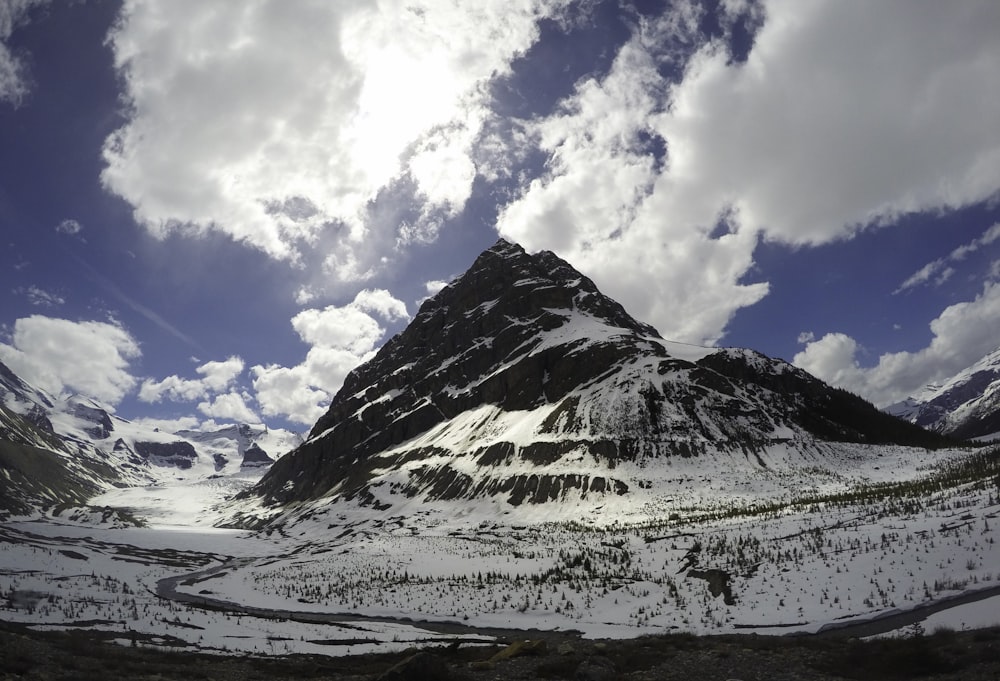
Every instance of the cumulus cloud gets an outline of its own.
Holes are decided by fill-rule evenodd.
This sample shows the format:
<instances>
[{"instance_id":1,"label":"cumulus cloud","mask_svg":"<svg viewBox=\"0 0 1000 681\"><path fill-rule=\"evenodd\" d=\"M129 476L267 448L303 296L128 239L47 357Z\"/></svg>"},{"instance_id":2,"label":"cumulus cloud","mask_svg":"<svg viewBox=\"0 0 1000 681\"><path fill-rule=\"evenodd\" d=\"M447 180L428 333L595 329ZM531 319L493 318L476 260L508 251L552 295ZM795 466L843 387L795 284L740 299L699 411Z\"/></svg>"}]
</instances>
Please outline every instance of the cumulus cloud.
<instances>
[{"instance_id":1,"label":"cumulus cloud","mask_svg":"<svg viewBox=\"0 0 1000 681\"><path fill-rule=\"evenodd\" d=\"M12 52L7 42L16 28L29 20L29 12L33 7L45 4L49 0L5 0L0 6L0 102L7 102L16 107L21 104L30 91L30 85L26 66L20 57Z\"/></svg>"},{"instance_id":2,"label":"cumulus cloud","mask_svg":"<svg viewBox=\"0 0 1000 681\"><path fill-rule=\"evenodd\" d=\"M348 372L373 356L386 331L379 321L399 321L409 318L405 304L384 290L363 290L347 305L303 310L291 319L292 326L304 342L311 346L303 362L293 367L274 365L256 365L251 370L254 376L253 385L262 413L268 416L281 416L303 424L312 424L321 416L333 394L339 389Z\"/></svg>"},{"instance_id":3,"label":"cumulus cloud","mask_svg":"<svg viewBox=\"0 0 1000 681\"><path fill-rule=\"evenodd\" d=\"M528 127L550 159L546 174L532 181L500 217L499 231L533 249L550 248L575 263L636 315L655 324L666 336L697 342L719 340L733 312L765 296L767 285L746 283L759 238L801 246L825 244L916 211L949 210L989 199L1000 187L1000 90L986 86L1000 69L1000 47L993 28L1000 22L1000 5L986 0L956 6L931 3L916 7L902 0L866 4L824 0L773 0L763 3L763 23L745 62L735 61L721 42L706 43L688 59L681 82L668 83L657 67L670 58L678 33L690 30L691 5L681 3L658 21L640 23L606 77L585 79L557 113ZM666 147L664 165L657 166L650 140Z\"/></svg>"},{"instance_id":4,"label":"cumulus cloud","mask_svg":"<svg viewBox=\"0 0 1000 681\"><path fill-rule=\"evenodd\" d=\"M1000 326L1000 283L990 280L975 299L949 306L929 325L934 337L927 347L915 352L896 352L882 354L874 366L863 366L864 350L856 340L843 333L831 333L809 344L793 358L793 363L828 382L861 395L878 405L883 406L899 401L916 392L929 383L942 381L974 363L996 348L998 343L997 330Z\"/></svg>"},{"instance_id":5,"label":"cumulus cloud","mask_svg":"<svg viewBox=\"0 0 1000 681\"><path fill-rule=\"evenodd\" d=\"M217 229L276 258L296 260L303 245L334 233L337 252L327 270L345 281L362 281L383 254L363 249L371 230L371 205L384 191L402 182L411 183L418 204L417 223L458 213L469 196L476 171L471 149L488 114L489 81L508 71L510 62L537 40L539 18L556 12L562 0L493 0L470 3L441 3L430 0L357 0L328 3L292 3L276 0L251 3L157 2L138 0L127 3L109 39L129 104L129 121L105 142L103 184L133 205L136 220L157 237L179 229L190 235ZM395 231L398 221L382 228Z\"/></svg>"},{"instance_id":6,"label":"cumulus cloud","mask_svg":"<svg viewBox=\"0 0 1000 681\"><path fill-rule=\"evenodd\" d=\"M995 241L1000 239L1000 222L985 230L982 236L953 250L948 256L931 261L904 281L894 292L894 295L932 281L936 285L942 284L954 274L954 269L949 264L963 260L966 256Z\"/></svg>"},{"instance_id":7,"label":"cumulus cloud","mask_svg":"<svg viewBox=\"0 0 1000 681\"><path fill-rule=\"evenodd\" d=\"M664 139L652 125L667 104L668 86L658 68L667 55L662 53L689 24L686 14L668 14L652 24L644 24L618 54L605 78L584 80L557 114L531 126L538 143L550 156L547 175L532 181L521 198L506 207L499 219L499 232L532 250L553 249L598 282L599 286L640 318L651 322L670 339L709 344L717 340L734 310L758 301L767 291L767 284L745 284L740 281L751 265L758 236L750 230L730 230L718 237L710 234L715 224L724 218L725 205L691 197L673 187L671 175L657 164L657 149Z\"/></svg>"},{"instance_id":8,"label":"cumulus cloud","mask_svg":"<svg viewBox=\"0 0 1000 681\"><path fill-rule=\"evenodd\" d=\"M212 399L201 402L197 408L204 416L243 423L259 423L260 419L246 404L247 397L236 392L231 391L216 396Z\"/></svg>"},{"instance_id":9,"label":"cumulus cloud","mask_svg":"<svg viewBox=\"0 0 1000 681\"><path fill-rule=\"evenodd\" d=\"M139 344L126 329L117 324L92 321L77 322L37 315L15 321L10 345L0 343L0 359L27 382L56 395L72 390L115 406L134 387L136 380L129 370L130 361L141 356Z\"/></svg>"},{"instance_id":10,"label":"cumulus cloud","mask_svg":"<svg viewBox=\"0 0 1000 681\"><path fill-rule=\"evenodd\" d=\"M366 289L359 292L352 303L359 309L369 313L373 313L388 321L397 321L409 319L409 314L404 303L394 297L387 291L383 289Z\"/></svg>"},{"instance_id":11,"label":"cumulus cloud","mask_svg":"<svg viewBox=\"0 0 1000 681\"><path fill-rule=\"evenodd\" d=\"M173 374L160 380L149 378L143 381L138 394L140 400L149 403L158 402L165 398L177 402L188 402L205 398L214 393L219 393L232 385L245 368L245 362L239 356L232 356L223 361L209 361L194 369L202 378L186 379Z\"/></svg>"}]
</instances>

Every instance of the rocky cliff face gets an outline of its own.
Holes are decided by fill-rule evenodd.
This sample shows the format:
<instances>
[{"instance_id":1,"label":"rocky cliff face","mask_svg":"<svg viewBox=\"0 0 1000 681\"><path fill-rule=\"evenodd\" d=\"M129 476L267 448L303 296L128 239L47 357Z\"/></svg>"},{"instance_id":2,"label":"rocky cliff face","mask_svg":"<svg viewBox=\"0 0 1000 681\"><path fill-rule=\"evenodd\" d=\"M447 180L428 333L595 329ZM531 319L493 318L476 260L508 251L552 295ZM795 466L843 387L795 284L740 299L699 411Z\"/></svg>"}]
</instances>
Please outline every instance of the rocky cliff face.
<instances>
[{"instance_id":1,"label":"rocky cliff face","mask_svg":"<svg viewBox=\"0 0 1000 681\"><path fill-rule=\"evenodd\" d=\"M961 439L1000 436L1000 347L940 385L929 385L916 395L886 409L891 413L923 427Z\"/></svg>"},{"instance_id":2,"label":"rocky cliff face","mask_svg":"<svg viewBox=\"0 0 1000 681\"><path fill-rule=\"evenodd\" d=\"M371 361L352 372L303 445L280 460L246 497L273 508L334 494L379 504L372 489L387 486L399 495L429 499L495 497L512 504L549 502L572 496L627 494L633 483L615 473L616 466L670 457L692 457L735 452L753 461L772 444L821 439L876 443L937 444L942 440L880 412L857 397L833 389L789 364L747 350L695 348L663 340L655 329L630 317L622 306L600 293L592 282L552 253L531 254L502 240L479 256L466 273L423 304L412 323L383 347Z\"/></svg>"}]
</instances>

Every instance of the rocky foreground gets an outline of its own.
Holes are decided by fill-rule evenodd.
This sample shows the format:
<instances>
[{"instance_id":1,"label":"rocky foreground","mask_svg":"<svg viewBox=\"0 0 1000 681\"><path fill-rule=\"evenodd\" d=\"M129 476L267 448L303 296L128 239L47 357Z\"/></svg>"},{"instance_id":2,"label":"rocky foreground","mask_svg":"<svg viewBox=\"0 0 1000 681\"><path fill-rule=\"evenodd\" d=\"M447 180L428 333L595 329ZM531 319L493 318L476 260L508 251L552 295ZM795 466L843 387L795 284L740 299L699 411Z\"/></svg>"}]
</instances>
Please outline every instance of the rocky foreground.
<instances>
[{"instance_id":1,"label":"rocky foreground","mask_svg":"<svg viewBox=\"0 0 1000 681\"><path fill-rule=\"evenodd\" d=\"M625 640L596 641L581 640L565 634L485 646L413 650L397 654L344 657L301 656L279 657L222 656L191 652L166 652L150 641L136 640L127 646L100 639L100 632L82 631L41 633L0 621L0 679L102 681L112 679L161 680L257 680L326 679L396 681L491 681L503 679L568 679L582 681L643 680L726 681L819 681L897 679L994 681L1000 677L1000 628L960 632L942 630L929 634L917 631L902 639L865 641L844 637L694 636L678 634Z\"/></svg>"}]
</instances>

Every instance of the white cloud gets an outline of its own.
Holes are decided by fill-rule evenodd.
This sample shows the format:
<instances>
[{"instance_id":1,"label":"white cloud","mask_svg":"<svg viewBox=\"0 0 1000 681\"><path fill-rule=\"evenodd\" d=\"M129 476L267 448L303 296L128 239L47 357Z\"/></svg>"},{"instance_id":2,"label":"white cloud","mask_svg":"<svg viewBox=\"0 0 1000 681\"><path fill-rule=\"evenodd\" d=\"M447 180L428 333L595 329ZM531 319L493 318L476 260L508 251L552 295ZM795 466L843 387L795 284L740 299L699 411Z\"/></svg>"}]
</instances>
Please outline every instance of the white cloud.
<instances>
[{"instance_id":1,"label":"white cloud","mask_svg":"<svg viewBox=\"0 0 1000 681\"><path fill-rule=\"evenodd\" d=\"M353 304L363 311L377 314L387 321L394 321L405 320L409 318L409 314L404 303L394 297L387 291L383 289L365 289L358 293Z\"/></svg>"},{"instance_id":2,"label":"white cloud","mask_svg":"<svg viewBox=\"0 0 1000 681\"><path fill-rule=\"evenodd\" d=\"M673 93L671 108L658 127L671 143L670 173L689 190L717 201L731 200L746 227L763 229L769 237L797 244L823 243L850 235L861 225L871 222L890 222L906 212L954 208L985 199L997 191L1000 174L1000 132L992 122L1000 116L1000 92L986 86L1000 65L1000 46L994 38L1000 6L988 0L955 6L931 3L916 8L904 0L880 2L875 5L828 0L808 3L786 0L766 2L766 19L745 65L727 65L727 55L709 45L691 61L683 83Z\"/></svg>"},{"instance_id":3,"label":"white cloud","mask_svg":"<svg viewBox=\"0 0 1000 681\"><path fill-rule=\"evenodd\" d=\"M141 355L138 343L127 330L116 324L92 321L74 322L68 320L35 315L15 321L11 345L0 344L0 359L24 380L55 395L72 390L115 406L134 386L137 380L129 373L129 362Z\"/></svg>"},{"instance_id":4,"label":"white cloud","mask_svg":"<svg viewBox=\"0 0 1000 681\"><path fill-rule=\"evenodd\" d=\"M238 393L232 391L215 396L213 399L201 402L197 408L203 414L209 417L244 423L259 423L261 419L247 406L244 396Z\"/></svg>"},{"instance_id":5,"label":"white cloud","mask_svg":"<svg viewBox=\"0 0 1000 681\"><path fill-rule=\"evenodd\" d=\"M264 416L282 416L299 423L312 424L322 415L330 399L340 387L348 372L373 356L386 331L373 314L386 321L399 321L409 318L405 305L384 290L362 290L348 305L304 310L293 317L291 323L301 339L311 347L302 363L291 368L278 365L257 365L252 368L257 401Z\"/></svg>"},{"instance_id":6,"label":"white cloud","mask_svg":"<svg viewBox=\"0 0 1000 681\"><path fill-rule=\"evenodd\" d=\"M372 348L382 335L383 330L378 321L355 305L350 305L342 307L330 306L323 309L307 309L297 314L290 322L303 341L313 346L342 348L352 353L363 354Z\"/></svg>"},{"instance_id":7,"label":"white cloud","mask_svg":"<svg viewBox=\"0 0 1000 681\"><path fill-rule=\"evenodd\" d=\"M56 226L55 230L59 233L69 235L75 235L80 233L83 229L82 224L76 220L72 219L65 219Z\"/></svg>"},{"instance_id":8,"label":"white cloud","mask_svg":"<svg viewBox=\"0 0 1000 681\"><path fill-rule=\"evenodd\" d=\"M254 376L253 385L256 392L256 398L263 414L270 416L282 416L299 423L311 425L323 414L331 396L327 391L312 386L316 381L308 371L308 357L306 362L293 368L287 368L276 364L253 366L252 371Z\"/></svg>"},{"instance_id":9,"label":"white cloud","mask_svg":"<svg viewBox=\"0 0 1000 681\"><path fill-rule=\"evenodd\" d=\"M212 394L222 392L232 385L245 368L244 360L237 356L232 356L223 361L209 361L196 368L196 372L203 377L195 379L185 379L173 374L158 381L150 378L143 381L138 396L141 401L152 403L159 402L164 398L177 402L192 401L207 398Z\"/></svg>"},{"instance_id":10,"label":"white cloud","mask_svg":"<svg viewBox=\"0 0 1000 681\"><path fill-rule=\"evenodd\" d=\"M414 183L422 220L457 213L468 198L476 171L471 149L488 114L490 80L508 71L511 61L536 41L538 17L552 14L563 0L493 0L470 3L442 3L431 0L354 0L326 3L292 3L276 0L247 3L206 3L196 0L127 2L110 40L129 104L129 121L105 142L103 184L133 205L135 218L157 237L181 229L188 235L218 230L278 258L296 260L302 245L315 242L322 234L337 234L337 252L329 270L346 281L363 280L380 257L361 247L373 228L369 211L380 192L404 180ZM392 244L398 222L381 226L383 243Z\"/></svg>"},{"instance_id":11,"label":"white cloud","mask_svg":"<svg viewBox=\"0 0 1000 681\"><path fill-rule=\"evenodd\" d=\"M815 335L811 330L806 332L802 332L798 335L797 340L798 343L803 344L809 343L815 340Z\"/></svg>"},{"instance_id":12,"label":"white cloud","mask_svg":"<svg viewBox=\"0 0 1000 681\"><path fill-rule=\"evenodd\" d=\"M193 416L184 416L173 419L167 419L144 417L134 418L130 420L139 427L150 429L156 429L163 432L172 433L182 430L194 430L199 428L200 422L198 418Z\"/></svg>"},{"instance_id":13,"label":"white cloud","mask_svg":"<svg viewBox=\"0 0 1000 681\"><path fill-rule=\"evenodd\" d=\"M1000 326L1000 283L988 282L981 293L973 300L949 306L929 325L934 337L928 346L916 352L898 352L882 354L874 367L864 367L858 358L864 352L856 340L842 333L831 333L810 344L793 358L793 363L826 381L861 395L881 406L902 400L927 384L947 379L997 348L998 341L997 330Z\"/></svg>"},{"instance_id":14,"label":"white cloud","mask_svg":"<svg viewBox=\"0 0 1000 681\"><path fill-rule=\"evenodd\" d=\"M19 106L30 91L29 77L24 62L12 52L6 42L18 26L27 22L30 10L35 6L45 4L49 0L4 0L0 5L0 102L8 102L15 107Z\"/></svg>"},{"instance_id":15,"label":"white cloud","mask_svg":"<svg viewBox=\"0 0 1000 681\"><path fill-rule=\"evenodd\" d=\"M1000 5L990 1L914 5L903 0L868 3L774 0L764 3L764 21L746 63L735 63L719 43L706 44L689 59L682 83L668 84L656 69L689 22L687 11L640 25L606 78L583 80L558 114L535 123L531 131L550 158L547 175L532 182L519 200L506 208L499 221L499 231L532 249L551 248L584 270L600 287L670 337L698 342L718 340L734 312L766 295L767 286L745 284L759 237L797 245L818 245L850 237L866 225L890 223L909 212L952 209L990 198L1000 189L1000 91L988 85L1000 70L1000 43L995 38ZM668 154L663 169L655 166L645 140L663 137ZM722 238L710 238L720 221L726 223Z\"/></svg>"},{"instance_id":16,"label":"white cloud","mask_svg":"<svg viewBox=\"0 0 1000 681\"><path fill-rule=\"evenodd\" d=\"M669 174L658 169L648 141L659 136L650 126L665 105L667 85L658 71L661 44L674 39L688 20L671 13L654 25L645 25L620 52L605 79L583 81L559 114L539 122L533 131L542 149L550 154L549 175L533 181L521 199L508 206L499 218L499 232L532 250L553 249L594 279L604 291L624 304L637 318L650 321L669 338L707 344L718 340L733 311L759 300L767 291L766 284L744 284L739 281L751 266L757 235L749 230L737 230L718 238L709 238L709 232L726 206L697 200L674 190Z\"/></svg>"},{"instance_id":17,"label":"white cloud","mask_svg":"<svg viewBox=\"0 0 1000 681\"><path fill-rule=\"evenodd\" d=\"M299 305L304 305L308 304L317 298L318 294L316 290L311 286L303 285L296 290L294 297L295 302Z\"/></svg>"},{"instance_id":18,"label":"white cloud","mask_svg":"<svg viewBox=\"0 0 1000 681\"><path fill-rule=\"evenodd\" d=\"M29 286L27 289L19 287L13 290L17 294L24 295L32 305L39 307L51 307L65 304L65 299L54 293L48 292L36 286Z\"/></svg>"},{"instance_id":19,"label":"white cloud","mask_svg":"<svg viewBox=\"0 0 1000 681\"><path fill-rule=\"evenodd\" d=\"M237 356L231 356L223 361L210 361L196 368L196 372L203 376L202 381L209 391L216 392L224 390L243 372L245 365L243 359Z\"/></svg>"},{"instance_id":20,"label":"white cloud","mask_svg":"<svg viewBox=\"0 0 1000 681\"><path fill-rule=\"evenodd\" d=\"M946 257L937 259L927 264L904 281L893 293L896 294L928 282L933 278L936 285L942 284L954 274L954 268L949 267L949 263L960 261L968 255L993 242L1000 238L1000 222L993 225L984 232L982 236L956 248Z\"/></svg>"},{"instance_id":21,"label":"white cloud","mask_svg":"<svg viewBox=\"0 0 1000 681\"><path fill-rule=\"evenodd\" d=\"M198 379L182 379L174 374L158 381L150 378L142 382L137 398L144 402L153 403L158 402L166 397L172 401L192 401L205 395L204 385Z\"/></svg>"},{"instance_id":22,"label":"white cloud","mask_svg":"<svg viewBox=\"0 0 1000 681\"><path fill-rule=\"evenodd\" d=\"M433 280L425 282L425 287L426 291L429 296L434 296L444 288L446 287L448 282L438 280Z\"/></svg>"}]
</instances>

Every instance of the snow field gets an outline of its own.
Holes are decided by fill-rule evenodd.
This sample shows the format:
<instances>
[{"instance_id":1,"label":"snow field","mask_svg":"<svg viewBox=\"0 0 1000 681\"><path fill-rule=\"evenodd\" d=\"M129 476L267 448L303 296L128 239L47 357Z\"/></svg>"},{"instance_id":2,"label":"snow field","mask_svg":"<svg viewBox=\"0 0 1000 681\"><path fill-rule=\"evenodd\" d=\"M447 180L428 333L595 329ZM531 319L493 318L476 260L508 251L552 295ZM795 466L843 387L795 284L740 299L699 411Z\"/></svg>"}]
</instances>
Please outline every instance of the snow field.
<instances>
[{"instance_id":1,"label":"snow field","mask_svg":"<svg viewBox=\"0 0 1000 681\"><path fill-rule=\"evenodd\" d=\"M1000 584L1000 553L996 541L1000 494L994 474L965 479L957 462L972 460L976 454L824 444L822 451L805 452L793 469L782 444L762 454L768 467L740 460L744 457L626 463L608 471L632 480L672 481L670 486L636 484L629 496L597 495L574 502L513 506L498 498L429 501L392 492L392 472L373 491L383 511L335 497L304 505L280 528L264 535L215 530L202 525L218 515L210 509L230 487L217 480L139 490L133 506L154 509L151 527L120 529L40 521L0 526L0 619L51 627L85 626L122 633L120 640L180 647L257 654L300 652L340 654L393 650L444 638L421 627L420 621L449 621L477 627L577 630L590 637L626 637L668 631L704 633L817 631L826 625L870 618ZM182 595L230 603L234 612L212 612L155 596L158 581L182 576L176 588ZM990 618L984 605L969 604L930 616L926 626L968 626ZM269 618L235 614L240 607L267 608L282 615ZM294 622L294 613L324 614L330 624ZM192 507L184 517L170 512L185 503ZM653 494L652 489L671 489L670 498ZM144 493L161 497L155 504Z\"/></svg>"},{"instance_id":2,"label":"snow field","mask_svg":"<svg viewBox=\"0 0 1000 681\"><path fill-rule=\"evenodd\" d=\"M38 628L87 628L120 633L119 643L181 649L194 648L206 652L264 654L356 654L391 651L438 639L440 635L405 624L389 622L340 622L317 624L209 611L158 598L154 592L159 579L220 565L231 557L218 552L240 555L274 548L273 542L232 532L204 531L187 532L144 529L117 531L37 522L14 524L0 528L0 619L33 624Z\"/></svg>"},{"instance_id":3,"label":"snow field","mask_svg":"<svg viewBox=\"0 0 1000 681\"><path fill-rule=\"evenodd\" d=\"M588 527L566 523L514 525L487 519L487 514L465 516L460 523L426 510L422 516L390 515L372 521L370 511L341 506L334 524L341 537L326 540L318 518L300 523L295 553L249 564L211 581L212 596L270 608L458 621L477 626L582 630L588 636L629 636L673 629L698 633L815 631L828 623L908 609L965 590L996 585L1000 579L1000 547L995 543L1000 505L995 489L969 485L926 499L886 499L870 502L830 503L699 521L648 522L631 527ZM725 573L732 600L707 578L691 575L690 571Z\"/></svg>"}]
</instances>

